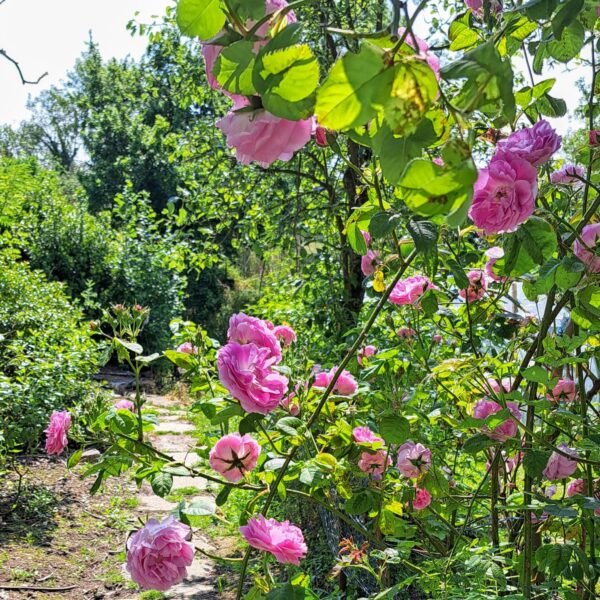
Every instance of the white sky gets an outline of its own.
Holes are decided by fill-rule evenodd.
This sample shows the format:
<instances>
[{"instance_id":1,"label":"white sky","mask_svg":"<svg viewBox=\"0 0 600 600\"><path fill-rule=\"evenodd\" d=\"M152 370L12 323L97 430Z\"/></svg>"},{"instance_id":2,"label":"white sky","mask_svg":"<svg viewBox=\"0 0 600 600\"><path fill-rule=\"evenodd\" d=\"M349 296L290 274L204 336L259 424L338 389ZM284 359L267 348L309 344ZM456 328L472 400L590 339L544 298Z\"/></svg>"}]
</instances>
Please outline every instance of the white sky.
<instances>
[{"instance_id":1,"label":"white sky","mask_svg":"<svg viewBox=\"0 0 600 600\"><path fill-rule=\"evenodd\" d=\"M91 30L104 58L114 57L122 58L129 54L137 58L142 54L145 46L145 38L138 36L132 38L126 28L127 22L133 18L136 11L140 12L137 21L148 22L151 15L162 15L171 0L6 0L0 6L0 47L19 62L26 78L34 80L47 70L48 74L37 86L22 85L17 72L12 64L0 57L0 123L17 124L28 117L26 103L29 94L35 95L63 79L83 50Z\"/></svg>"}]
</instances>

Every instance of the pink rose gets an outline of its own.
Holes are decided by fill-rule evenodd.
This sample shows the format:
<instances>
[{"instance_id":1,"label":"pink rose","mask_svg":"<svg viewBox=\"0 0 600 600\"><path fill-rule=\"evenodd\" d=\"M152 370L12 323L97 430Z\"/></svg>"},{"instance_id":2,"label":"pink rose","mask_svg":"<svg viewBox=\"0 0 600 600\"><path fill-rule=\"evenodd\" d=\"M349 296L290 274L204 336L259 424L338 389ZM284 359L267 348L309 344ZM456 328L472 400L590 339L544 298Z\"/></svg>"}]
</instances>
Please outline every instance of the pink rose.
<instances>
[{"instance_id":1,"label":"pink rose","mask_svg":"<svg viewBox=\"0 0 600 600\"><path fill-rule=\"evenodd\" d=\"M512 379L509 377L504 377L500 382L494 379L490 378L486 380L489 389L497 395L501 395L502 393L506 393L510 392L512 384Z\"/></svg>"},{"instance_id":2,"label":"pink rose","mask_svg":"<svg viewBox=\"0 0 600 600\"><path fill-rule=\"evenodd\" d=\"M365 426L360 426L353 429L352 433L354 440L358 443L370 443L383 442L383 439L372 432L369 427Z\"/></svg>"},{"instance_id":3,"label":"pink rose","mask_svg":"<svg viewBox=\"0 0 600 600\"><path fill-rule=\"evenodd\" d=\"M600 244L600 223L586 225L582 230L580 235L581 241L578 238L574 243L574 253L581 261L587 265L589 271L593 273L600 273L600 255L597 254Z\"/></svg>"},{"instance_id":4,"label":"pink rose","mask_svg":"<svg viewBox=\"0 0 600 600\"><path fill-rule=\"evenodd\" d=\"M217 59L223 50L224 46L208 43L201 43L201 50L205 63L207 80L211 88L221 92L231 99L233 101L236 108L240 108L244 106L248 103L245 97L240 95L234 94L224 90L217 80L213 72ZM219 37L220 33L216 35Z\"/></svg>"},{"instance_id":5,"label":"pink rose","mask_svg":"<svg viewBox=\"0 0 600 600\"><path fill-rule=\"evenodd\" d=\"M245 411L252 413L267 414L278 406L287 389L288 381L286 377L270 369L275 359L269 357L269 348L260 348L253 343L242 345L235 342L231 342L219 350L217 357L217 363L220 381L240 404Z\"/></svg>"},{"instance_id":6,"label":"pink rose","mask_svg":"<svg viewBox=\"0 0 600 600\"><path fill-rule=\"evenodd\" d=\"M362 231L361 229L361 233L365 242L368 248L371 245L372 239L371 235L366 231Z\"/></svg>"},{"instance_id":7,"label":"pink rose","mask_svg":"<svg viewBox=\"0 0 600 600\"><path fill-rule=\"evenodd\" d=\"M535 201L537 194L537 171L528 161L510 153L503 153L495 155L486 169L480 169L477 181L475 182L473 202L469 210L469 215L475 226L483 230L485 234L500 233L514 231L518 226L529 218L535 209Z\"/></svg>"},{"instance_id":8,"label":"pink rose","mask_svg":"<svg viewBox=\"0 0 600 600\"><path fill-rule=\"evenodd\" d=\"M573 402L577 394L577 388L575 382L569 379L559 379L558 383L555 385L550 394L547 396L549 400L556 402L562 401L569 402Z\"/></svg>"},{"instance_id":9,"label":"pink rose","mask_svg":"<svg viewBox=\"0 0 600 600\"><path fill-rule=\"evenodd\" d=\"M391 458L387 455L387 450L385 448L377 450L376 452L363 452L360 457L358 464L360 470L371 475L376 480L380 480L386 468L392 465Z\"/></svg>"},{"instance_id":10,"label":"pink rose","mask_svg":"<svg viewBox=\"0 0 600 600\"><path fill-rule=\"evenodd\" d=\"M509 418L491 430L486 425L481 429L483 433L493 440L503 442L515 436L518 430L518 426L516 422ZM491 415L501 411L503 406L493 401L486 399L481 399L476 404L473 411L473 418L483 420ZM520 417L520 411L516 402L507 402L507 407L512 415L518 420Z\"/></svg>"},{"instance_id":11,"label":"pink rose","mask_svg":"<svg viewBox=\"0 0 600 600\"><path fill-rule=\"evenodd\" d=\"M275 334L275 329L268 326L267 322L254 317L249 316L243 313L239 313L231 316L227 333L228 342L235 342L242 345L251 343L260 348L264 348L269 351L268 356L274 358L276 363L280 362L282 357L280 345Z\"/></svg>"},{"instance_id":12,"label":"pink rose","mask_svg":"<svg viewBox=\"0 0 600 600\"><path fill-rule=\"evenodd\" d=\"M429 492L425 489L416 488L416 494L415 498L412 503L413 509L418 510L422 510L428 507L431 503L432 498Z\"/></svg>"},{"instance_id":13,"label":"pink rose","mask_svg":"<svg viewBox=\"0 0 600 600\"><path fill-rule=\"evenodd\" d=\"M243 479L245 473L253 470L256 465L261 449L259 444L248 434L242 436L238 433L231 433L220 438L210 452L209 457L209 462L212 468L226 478L227 480L235 483Z\"/></svg>"},{"instance_id":14,"label":"pink rose","mask_svg":"<svg viewBox=\"0 0 600 600\"><path fill-rule=\"evenodd\" d=\"M396 333L397 333L398 337L405 340L409 340L416 336L416 332L414 329L407 327L403 327L398 329Z\"/></svg>"},{"instance_id":15,"label":"pink rose","mask_svg":"<svg viewBox=\"0 0 600 600\"><path fill-rule=\"evenodd\" d=\"M575 495L583 495L585 492L585 483L583 479L577 479L568 484L567 490L567 496L572 497Z\"/></svg>"},{"instance_id":16,"label":"pink rose","mask_svg":"<svg viewBox=\"0 0 600 600\"><path fill-rule=\"evenodd\" d=\"M357 391L358 385L353 376L348 371L343 370L336 382L333 391L340 395L348 396L352 395ZM337 367L333 367L329 372L319 372L316 376L313 386L319 388L327 388L332 380L337 370Z\"/></svg>"},{"instance_id":17,"label":"pink rose","mask_svg":"<svg viewBox=\"0 0 600 600\"><path fill-rule=\"evenodd\" d=\"M591 147L595 147L599 145L600 145L600 130L590 130L589 133L589 144Z\"/></svg>"},{"instance_id":18,"label":"pink rose","mask_svg":"<svg viewBox=\"0 0 600 600\"><path fill-rule=\"evenodd\" d=\"M273 333L276 338L286 347L290 346L294 342L298 339L295 332L290 326L286 325L280 325L273 328Z\"/></svg>"},{"instance_id":19,"label":"pink rose","mask_svg":"<svg viewBox=\"0 0 600 600\"><path fill-rule=\"evenodd\" d=\"M375 271L377 267L380 263L380 252L369 249L366 254L361 257L361 269L363 274L367 277L371 276Z\"/></svg>"},{"instance_id":20,"label":"pink rose","mask_svg":"<svg viewBox=\"0 0 600 600\"><path fill-rule=\"evenodd\" d=\"M469 282L469 286L465 289L458 290L461 298L465 299L469 304L480 300L484 296L487 289L487 284L483 270L471 270L467 275Z\"/></svg>"},{"instance_id":21,"label":"pink rose","mask_svg":"<svg viewBox=\"0 0 600 600\"><path fill-rule=\"evenodd\" d=\"M434 335L433 335L432 339L434 343L439 344L441 343L443 339L441 335L440 334L436 334Z\"/></svg>"},{"instance_id":22,"label":"pink rose","mask_svg":"<svg viewBox=\"0 0 600 600\"><path fill-rule=\"evenodd\" d=\"M410 277L403 280L399 280L396 284L389 297L389 301L395 304L400 305L415 304L428 289L438 289L427 277L419 275L416 276Z\"/></svg>"},{"instance_id":23,"label":"pink rose","mask_svg":"<svg viewBox=\"0 0 600 600\"><path fill-rule=\"evenodd\" d=\"M480 18L484 16L484 11L483 0L465 0L466 6L472 10L473 14ZM501 0L490 0L489 4L490 6L490 13L498 16L502 11L502 4Z\"/></svg>"},{"instance_id":24,"label":"pink rose","mask_svg":"<svg viewBox=\"0 0 600 600\"><path fill-rule=\"evenodd\" d=\"M243 164L254 162L265 168L277 160L288 161L293 157L294 153L302 148L310 141L313 127L313 119L294 121L283 119L275 116L263 109L258 109L253 111L243 110L230 112L217 122L217 127L225 134L228 146L235 149L237 160Z\"/></svg>"},{"instance_id":25,"label":"pink rose","mask_svg":"<svg viewBox=\"0 0 600 600\"><path fill-rule=\"evenodd\" d=\"M485 265L484 270L486 276L491 280L497 282L503 282L508 279L505 277L496 275L493 268L496 262L504 256L504 250L501 248L496 246L489 249L485 252L485 255L488 260Z\"/></svg>"},{"instance_id":26,"label":"pink rose","mask_svg":"<svg viewBox=\"0 0 600 600\"><path fill-rule=\"evenodd\" d=\"M373 345L367 345L359 350L357 357L358 365L363 366L364 359L367 359L372 356L374 356L377 352L377 348Z\"/></svg>"},{"instance_id":27,"label":"pink rose","mask_svg":"<svg viewBox=\"0 0 600 600\"><path fill-rule=\"evenodd\" d=\"M514 132L507 138L498 142L498 149L504 155L508 154L513 157L525 160L535 167L539 166L547 162L554 153L560 148L561 142L561 138L546 120L540 120L531 127L525 127Z\"/></svg>"},{"instance_id":28,"label":"pink rose","mask_svg":"<svg viewBox=\"0 0 600 600\"><path fill-rule=\"evenodd\" d=\"M416 55L426 61L427 63L434 73L438 82L440 79L440 63L439 59L436 55L429 51L429 47L426 41L415 35L409 32L404 41L405 43L416 51ZM403 26L398 29L398 35L402 36L406 30ZM415 46L415 41L416 43L416 49Z\"/></svg>"},{"instance_id":29,"label":"pink rose","mask_svg":"<svg viewBox=\"0 0 600 600\"><path fill-rule=\"evenodd\" d=\"M327 129L326 129L318 125L315 130L315 141L318 146L323 147L327 147L329 144L327 138Z\"/></svg>"},{"instance_id":30,"label":"pink rose","mask_svg":"<svg viewBox=\"0 0 600 600\"><path fill-rule=\"evenodd\" d=\"M557 490L557 487L554 483L544 490L544 496L547 498L551 499L555 494Z\"/></svg>"},{"instance_id":31,"label":"pink rose","mask_svg":"<svg viewBox=\"0 0 600 600\"><path fill-rule=\"evenodd\" d=\"M300 402L297 396L298 384L296 387L296 391L292 392L282 399L280 403L281 408L288 411L291 416L297 416L300 412Z\"/></svg>"},{"instance_id":32,"label":"pink rose","mask_svg":"<svg viewBox=\"0 0 600 600\"><path fill-rule=\"evenodd\" d=\"M135 583L146 589L165 591L174 585L181 582L187 573L187 568L192 564L195 552L192 544L188 541L191 537L191 531L189 527L169 516L161 522L155 519L149 519L145 525L127 540L127 558L126 567Z\"/></svg>"},{"instance_id":33,"label":"pink rose","mask_svg":"<svg viewBox=\"0 0 600 600\"><path fill-rule=\"evenodd\" d=\"M197 354L199 349L190 342L184 342L177 347L177 351L182 353L189 354Z\"/></svg>"},{"instance_id":34,"label":"pink rose","mask_svg":"<svg viewBox=\"0 0 600 600\"><path fill-rule=\"evenodd\" d=\"M71 415L66 411L53 411L51 415L48 427L45 431L46 437L45 450L50 455L56 455L60 454L64 451L68 444L67 432L71 426Z\"/></svg>"},{"instance_id":35,"label":"pink rose","mask_svg":"<svg viewBox=\"0 0 600 600\"><path fill-rule=\"evenodd\" d=\"M117 409L122 409L127 410L131 412L135 412L135 406L133 402L129 400L125 399L122 399L117 402L113 405Z\"/></svg>"},{"instance_id":36,"label":"pink rose","mask_svg":"<svg viewBox=\"0 0 600 600\"><path fill-rule=\"evenodd\" d=\"M300 560L304 558L307 552L307 547L301 530L287 521L279 522L272 518L266 519L262 514L248 520L247 525L240 527L240 531L250 546L271 553L280 563L298 565Z\"/></svg>"},{"instance_id":37,"label":"pink rose","mask_svg":"<svg viewBox=\"0 0 600 600\"><path fill-rule=\"evenodd\" d=\"M572 475L577 470L577 462L553 451L542 474L549 480L557 480L564 479ZM573 457L578 458L578 454L576 450L570 448L564 443L558 446L559 449Z\"/></svg>"},{"instance_id":38,"label":"pink rose","mask_svg":"<svg viewBox=\"0 0 600 600\"><path fill-rule=\"evenodd\" d=\"M550 174L550 181L554 184L572 185L575 187L580 187L584 184L574 176L585 178L585 170L582 166L570 164L566 164L560 169L555 171Z\"/></svg>"},{"instance_id":39,"label":"pink rose","mask_svg":"<svg viewBox=\"0 0 600 600\"><path fill-rule=\"evenodd\" d=\"M412 440L408 440L398 448L397 468L401 474L408 478L417 478L422 474L427 472L431 466L432 462L432 455L431 450L419 443L415 444Z\"/></svg>"}]
</instances>

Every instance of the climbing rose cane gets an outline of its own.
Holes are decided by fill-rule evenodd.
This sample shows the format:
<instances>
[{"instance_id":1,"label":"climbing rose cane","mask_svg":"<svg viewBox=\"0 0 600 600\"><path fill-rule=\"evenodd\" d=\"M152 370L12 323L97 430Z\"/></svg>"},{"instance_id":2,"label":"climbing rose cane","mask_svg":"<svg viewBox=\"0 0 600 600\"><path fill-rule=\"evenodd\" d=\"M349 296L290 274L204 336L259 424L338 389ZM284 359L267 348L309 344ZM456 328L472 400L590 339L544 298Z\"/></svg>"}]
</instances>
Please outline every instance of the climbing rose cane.
<instances>
[{"instance_id":1,"label":"climbing rose cane","mask_svg":"<svg viewBox=\"0 0 600 600\"><path fill-rule=\"evenodd\" d=\"M45 430L46 436L45 450L50 455L60 455L68 445L67 431L71 428L71 415L66 411L53 411L51 415L48 428Z\"/></svg>"},{"instance_id":2,"label":"climbing rose cane","mask_svg":"<svg viewBox=\"0 0 600 600\"><path fill-rule=\"evenodd\" d=\"M240 527L240 531L248 543L254 548L271 553L280 563L298 565L307 553L307 547L301 530L287 521L279 522L272 518L267 519L262 514L250 519L247 525Z\"/></svg>"},{"instance_id":3,"label":"climbing rose cane","mask_svg":"<svg viewBox=\"0 0 600 600\"><path fill-rule=\"evenodd\" d=\"M220 438L210 452L209 457L209 462L212 468L223 476L228 480L235 483L243 479L245 473L253 470L256 465L261 449L260 445L248 434L242 436L238 433L231 433Z\"/></svg>"},{"instance_id":4,"label":"climbing rose cane","mask_svg":"<svg viewBox=\"0 0 600 600\"><path fill-rule=\"evenodd\" d=\"M431 450L419 443L415 443L410 439L398 448L397 468L401 474L408 478L417 478L422 474L427 472L431 466L432 462L432 455Z\"/></svg>"},{"instance_id":5,"label":"climbing rose cane","mask_svg":"<svg viewBox=\"0 0 600 600\"><path fill-rule=\"evenodd\" d=\"M191 531L189 527L179 522L170 515L161 522L156 519L150 519L143 527L130 537L127 543L127 558L126 567L130 574L132 579L143 588L164 591L183 580L187 573L187 568L192 564L195 554L193 545L189 541L191 537Z\"/></svg>"},{"instance_id":6,"label":"climbing rose cane","mask_svg":"<svg viewBox=\"0 0 600 600\"><path fill-rule=\"evenodd\" d=\"M600 256L594 252L600 244L600 223L596 223L587 225L583 228L580 235L582 242L578 239L574 242L574 253L581 261L587 265L589 271L593 273L600 273Z\"/></svg>"},{"instance_id":7,"label":"climbing rose cane","mask_svg":"<svg viewBox=\"0 0 600 600\"><path fill-rule=\"evenodd\" d=\"M562 455L554 451L551 455L545 468L543 474L548 480L557 480L564 479L572 475L577 470L577 462ZM559 449L568 454L576 458L579 456L576 450L570 448L564 443L558 446Z\"/></svg>"}]
</instances>

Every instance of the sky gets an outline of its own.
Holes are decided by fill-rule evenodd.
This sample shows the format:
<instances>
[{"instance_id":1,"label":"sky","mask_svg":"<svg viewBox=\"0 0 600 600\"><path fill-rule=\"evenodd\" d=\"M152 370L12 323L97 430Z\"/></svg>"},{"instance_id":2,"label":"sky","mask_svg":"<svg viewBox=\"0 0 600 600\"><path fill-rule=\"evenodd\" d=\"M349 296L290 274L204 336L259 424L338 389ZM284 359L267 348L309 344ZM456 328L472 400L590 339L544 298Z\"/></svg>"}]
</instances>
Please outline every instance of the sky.
<instances>
[{"instance_id":1,"label":"sky","mask_svg":"<svg viewBox=\"0 0 600 600\"><path fill-rule=\"evenodd\" d=\"M37 85L23 85L14 66L0 56L0 122L15 125L29 116L26 107L28 94L34 95L65 78L67 72L84 49L91 30L104 58L122 58L128 55L138 58L144 52L145 38L139 36L132 38L125 25L139 11L138 21L149 22L152 15L162 15L171 0L5 0L0 5L0 49L4 49L10 56L19 62L26 78L34 80L46 71L48 75Z\"/></svg>"}]
</instances>

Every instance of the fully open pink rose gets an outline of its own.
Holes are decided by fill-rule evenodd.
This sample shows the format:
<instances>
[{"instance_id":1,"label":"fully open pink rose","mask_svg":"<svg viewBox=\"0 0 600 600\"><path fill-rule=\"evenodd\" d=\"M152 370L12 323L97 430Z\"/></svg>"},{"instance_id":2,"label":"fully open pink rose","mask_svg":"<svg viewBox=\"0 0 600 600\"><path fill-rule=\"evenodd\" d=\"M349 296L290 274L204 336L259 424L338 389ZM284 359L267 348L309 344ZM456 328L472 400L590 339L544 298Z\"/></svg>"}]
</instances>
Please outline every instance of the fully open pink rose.
<instances>
[{"instance_id":1,"label":"fully open pink rose","mask_svg":"<svg viewBox=\"0 0 600 600\"><path fill-rule=\"evenodd\" d=\"M526 159L507 153L503 153L494 157L486 168L480 170L474 189L473 202L469 210L469 215L475 226L483 230L485 234L490 234L514 231L518 226L529 218L534 211L537 192L537 171Z\"/></svg>"},{"instance_id":2,"label":"fully open pink rose","mask_svg":"<svg viewBox=\"0 0 600 600\"><path fill-rule=\"evenodd\" d=\"M188 541L191 537L191 529L170 516L160 522L155 519L151 519L127 541L127 558L126 567L135 583L146 589L165 591L174 585L181 582L187 573L187 569L193 562L195 552L192 544Z\"/></svg>"},{"instance_id":3,"label":"fully open pink rose","mask_svg":"<svg viewBox=\"0 0 600 600\"><path fill-rule=\"evenodd\" d=\"M582 166L570 164L566 164L560 169L555 171L550 174L550 180L552 184L572 185L575 187L579 187L584 184L577 177L585 178L585 170Z\"/></svg>"},{"instance_id":4,"label":"fully open pink rose","mask_svg":"<svg viewBox=\"0 0 600 600\"><path fill-rule=\"evenodd\" d=\"M388 456L387 449L383 448L378 450L375 452L363 452L358 463L358 467L364 472L369 474L376 480L380 480L386 468L387 467L391 466L392 462L390 457Z\"/></svg>"},{"instance_id":5,"label":"fully open pink rose","mask_svg":"<svg viewBox=\"0 0 600 600\"><path fill-rule=\"evenodd\" d=\"M235 342L242 345L252 343L258 347L267 349L269 358L274 358L277 363L282 359L281 348L275 333L275 328L270 328L267 322L257 318L241 313L230 316L229 327L227 332L228 342Z\"/></svg>"},{"instance_id":6,"label":"fully open pink rose","mask_svg":"<svg viewBox=\"0 0 600 600\"><path fill-rule=\"evenodd\" d=\"M293 157L294 153L302 148L310 141L313 127L313 120L309 119L297 121L291 121L277 117L263 109L251 111L244 109L240 111L232 111L218 121L217 126L225 134L228 146L235 149L237 160L243 164L249 164L255 162L266 168L277 160L288 161Z\"/></svg>"},{"instance_id":7,"label":"fully open pink rose","mask_svg":"<svg viewBox=\"0 0 600 600\"><path fill-rule=\"evenodd\" d=\"M66 411L53 411L51 415L48 427L45 431L46 437L45 450L50 455L57 455L62 453L68 444L67 432L71 426L71 415Z\"/></svg>"},{"instance_id":8,"label":"fully open pink rose","mask_svg":"<svg viewBox=\"0 0 600 600\"><path fill-rule=\"evenodd\" d=\"M370 358L368 357L374 356L377 352L377 348L373 345L367 345L359 350L357 357L358 364L363 367L364 360Z\"/></svg>"},{"instance_id":9,"label":"fully open pink rose","mask_svg":"<svg viewBox=\"0 0 600 600\"><path fill-rule=\"evenodd\" d=\"M416 510L422 510L428 507L431 503L432 498L429 492L425 489L421 489L417 488L416 491L416 495L413 501L413 508Z\"/></svg>"},{"instance_id":10,"label":"fully open pink rose","mask_svg":"<svg viewBox=\"0 0 600 600\"><path fill-rule=\"evenodd\" d=\"M301 530L287 521L279 522L272 518L266 519L262 514L247 521L247 525L240 527L240 531L249 544L254 548L271 553L280 563L298 565L307 553L307 547Z\"/></svg>"},{"instance_id":11,"label":"fully open pink rose","mask_svg":"<svg viewBox=\"0 0 600 600\"><path fill-rule=\"evenodd\" d=\"M471 270L467 275L469 282L468 288L459 290L459 295L469 303L473 303L482 299L486 292L487 288L487 284L483 270Z\"/></svg>"},{"instance_id":12,"label":"fully open pink rose","mask_svg":"<svg viewBox=\"0 0 600 600\"><path fill-rule=\"evenodd\" d=\"M486 426L482 427L482 432L493 440L503 442L515 436L518 430L518 426L516 422L509 418L491 430ZM474 408L473 418L483 420L491 415L501 411L503 407L492 400L482 399L477 402ZM517 404L513 402L507 402L507 407L512 415L518 420L520 417L520 411Z\"/></svg>"},{"instance_id":13,"label":"fully open pink rose","mask_svg":"<svg viewBox=\"0 0 600 600\"><path fill-rule=\"evenodd\" d=\"M535 167L539 166L547 162L554 153L560 148L561 142L561 138L546 120L540 120L531 127L526 127L518 130L513 133L507 138L498 142L498 148L501 153L508 154L525 160Z\"/></svg>"},{"instance_id":14,"label":"fully open pink rose","mask_svg":"<svg viewBox=\"0 0 600 600\"><path fill-rule=\"evenodd\" d=\"M568 484L567 490L567 496L572 497L576 495L583 495L585 492L585 481L582 479L577 479Z\"/></svg>"},{"instance_id":15,"label":"fully open pink rose","mask_svg":"<svg viewBox=\"0 0 600 600\"><path fill-rule=\"evenodd\" d=\"M549 480L559 480L564 479L572 475L577 470L577 462L553 451L542 474ZM579 456L576 450L570 448L564 443L558 446L559 449L568 454L576 458Z\"/></svg>"},{"instance_id":16,"label":"fully open pink rose","mask_svg":"<svg viewBox=\"0 0 600 600\"><path fill-rule=\"evenodd\" d=\"M358 443L366 443L383 442L383 439L372 432L369 427L365 426L360 426L353 429L352 433L354 440Z\"/></svg>"},{"instance_id":17,"label":"fully open pink rose","mask_svg":"<svg viewBox=\"0 0 600 600\"><path fill-rule=\"evenodd\" d=\"M375 271L377 267L380 263L380 255L378 251L374 251L369 249L366 254L361 257L361 269L363 274L367 277L372 275Z\"/></svg>"},{"instance_id":18,"label":"fully open pink rose","mask_svg":"<svg viewBox=\"0 0 600 600\"><path fill-rule=\"evenodd\" d=\"M427 277L419 275L416 276L410 277L403 280L399 280L392 291L389 297L389 301L395 304L400 305L415 304L428 289L438 289Z\"/></svg>"},{"instance_id":19,"label":"fully open pink rose","mask_svg":"<svg viewBox=\"0 0 600 600\"><path fill-rule=\"evenodd\" d=\"M258 443L248 434L242 436L238 433L231 433L220 438L210 452L209 457L209 462L212 468L223 476L228 480L235 483L243 479L245 473L253 470L256 465L261 449Z\"/></svg>"},{"instance_id":20,"label":"fully open pink rose","mask_svg":"<svg viewBox=\"0 0 600 600\"><path fill-rule=\"evenodd\" d=\"M432 463L432 455L431 450L419 443L415 443L410 439L398 448L397 468L401 474L408 478L417 478L422 474L428 471Z\"/></svg>"},{"instance_id":21,"label":"fully open pink rose","mask_svg":"<svg viewBox=\"0 0 600 600\"><path fill-rule=\"evenodd\" d=\"M577 394L577 388L574 381L569 379L559 379L558 383L554 387L548 397L552 401L557 402L562 401L569 402L573 402Z\"/></svg>"},{"instance_id":22,"label":"fully open pink rose","mask_svg":"<svg viewBox=\"0 0 600 600\"><path fill-rule=\"evenodd\" d=\"M114 404L114 407L118 409L124 409L133 412L135 411L135 406L133 402L129 400L125 399L121 399Z\"/></svg>"},{"instance_id":23,"label":"fully open pink rose","mask_svg":"<svg viewBox=\"0 0 600 600\"><path fill-rule=\"evenodd\" d=\"M286 347L290 346L294 342L298 339L295 332L290 326L286 325L280 325L273 328L273 333L278 340Z\"/></svg>"},{"instance_id":24,"label":"fully open pink rose","mask_svg":"<svg viewBox=\"0 0 600 600\"><path fill-rule=\"evenodd\" d=\"M251 413L267 414L278 406L286 392L288 384L288 379L271 368L275 359L269 357L270 351L266 348L260 348L253 343L242 345L235 342L231 342L219 350L217 357L217 363L220 381L239 402L244 410Z\"/></svg>"},{"instance_id":25,"label":"fully open pink rose","mask_svg":"<svg viewBox=\"0 0 600 600\"><path fill-rule=\"evenodd\" d=\"M347 371L343 370L336 382L333 391L340 395L348 396L352 395L357 391L358 385L354 377ZM329 372L319 372L316 376L313 386L317 388L327 388L332 380L337 370L337 367L333 367Z\"/></svg>"},{"instance_id":26,"label":"fully open pink rose","mask_svg":"<svg viewBox=\"0 0 600 600\"><path fill-rule=\"evenodd\" d=\"M574 243L574 253L582 262L586 264L589 271L593 273L600 273L600 223L586 225L582 230L580 235L582 242L578 238Z\"/></svg>"},{"instance_id":27,"label":"fully open pink rose","mask_svg":"<svg viewBox=\"0 0 600 600\"><path fill-rule=\"evenodd\" d=\"M504 250L499 247L495 246L489 249L484 253L488 260L485 265L484 270L486 277L493 281L498 282L504 282L507 278L496 274L493 269L496 262L504 256Z\"/></svg>"},{"instance_id":28,"label":"fully open pink rose","mask_svg":"<svg viewBox=\"0 0 600 600\"><path fill-rule=\"evenodd\" d=\"M409 32L404 40L406 44L416 51L417 56L425 60L434 73L439 82L440 76L440 60L434 53L429 51L429 46L426 41L417 36L413 33ZM402 36L406 30L403 26L398 29L398 35Z\"/></svg>"}]
</instances>

